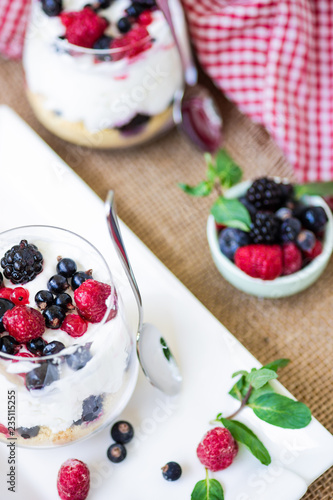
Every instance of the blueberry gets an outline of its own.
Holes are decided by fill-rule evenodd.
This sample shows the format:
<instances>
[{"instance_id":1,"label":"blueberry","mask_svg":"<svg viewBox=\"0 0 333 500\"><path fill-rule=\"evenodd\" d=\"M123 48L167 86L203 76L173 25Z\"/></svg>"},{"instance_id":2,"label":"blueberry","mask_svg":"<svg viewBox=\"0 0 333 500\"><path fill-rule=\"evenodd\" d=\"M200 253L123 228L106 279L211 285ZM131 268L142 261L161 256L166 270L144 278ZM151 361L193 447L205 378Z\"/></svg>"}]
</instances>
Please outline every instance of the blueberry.
<instances>
[{"instance_id":1,"label":"blueberry","mask_svg":"<svg viewBox=\"0 0 333 500\"><path fill-rule=\"evenodd\" d=\"M118 421L112 426L111 431L111 436L113 440L117 443L125 444L131 441L134 435L134 431L133 427L129 422L125 421Z\"/></svg>"},{"instance_id":2,"label":"blueberry","mask_svg":"<svg viewBox=\"0 0 333 500\"><path fill-rule=\"evenodd\" d=\"M118 443L114 443L108 448L107 452L107 456L110 461L114 463L119 463L123 461L126 457L127 454L126 449L122 444Z\"/></svg>"},{"instance_id":3,"label":"blueberry","mask_svg":"<svg viewBox=\"0 0 333 500\"><path fill-rule=\"evenodd\" d=\"M34 339L31 339L33 340L27 342L26 345L27 349L33 354L35 355L42 356L43 355L43 351L47 343L42 337L38 337Z\"/></svg>"},{"instance_id":4,"label":"blueberry","mask_svg":"<svg viewBox=\"0 0 333 500\"><path fill-rule=\"evenodd\" d=\"M235 253L239 247L245 246L250 243L250 239L249 234L239 229L233 228L226 228L221 231L219 238L219 245L222 253L229 259L233 262Z\"/></svg>"},{"instance_id":5,"label":"blueberry","mask_svg":"<svg viewBox=\"0 0 333 500\"><path fill-rule=\"evenodd\" d=\"M35 298L36 305L42 310L43 310L47 307L51 306L54 302L54 297L52 293L48 290L41 290L36 293Z\"/></svg>"},{"instance_id":6,"label":"blueberry","mask_svg":"<svg viewBox=\"0 0 333 500\"><path fill-rule=\"evenodd\" d=\"M44 347L42 355L44 356L53 355L58 353L62 351L65 347L65 346L62 342L55 340L56 341L52 341L49 343Z\"/></svg>"},{"instance_id":7,"label":"blueberry","mask_svg":"<svg viewBox=\"0 0 333 500\"><path fill-rule=\"evenodd\" d=\"M45 324L47 328L55 329L59 329L61 326L66 316L66 314L63 308L56 305L52 305L44 310L43 315L45 320Z\"/></svg>"},{"instance_id":8,"label":"blueberry","mask_svg":"<svg viewBox=\"0 0 333 500\"><path fill-rule=\"evenodd\" d=\"M141 4L137 2L133 2L132 5L131 5L126 9L125 10L129 17L138 17L145 9L146 11L146 6Z\"/></svg>"},{"instance_id":9,"label":"blueberry","mask_svg":"<svg viewBox=\"0 0 333 500\"><path fill-rule=\"evenodd\" d=\"M55 301L55 305L60 307L64 310L66 311L73 310L74 308L74 306L72 302L72 298L69 294L65 293L60 293L62 294L57 295Z\"/></svg>"},{"instance_id":10,"label":"blueberry","mask_svg":"<svg viewBox=\"0 0 333 500\"><path fill-rule=\"evenodd\" d=\"M17 431L20 436L25 439L29 439L38 435L40 428L39 426L35 426L30 428L21 427L17 428Z\"/></svg>"},{"instance_id":11,"label":"blueberry","mask_svg":"<svg viewBox=\"0 0 333 500\"><path fill-rule=\"evenodd\" d=\"M75 290L84 282L89 279L93 279L92 275L90 271L84 272L80 271L82 272L76 272L73 276L71 282L71 286L73 290Z\"/></svg>"},{"instance_id":12,"label":"blueberry","mask_svg":"<svg viewBox=\"0 0 333 500\"><path fill-rule=\"evenodd\" d=\"M114 38L106 35L102 35L95 43L92 47L96 50L105 50L110 49L110 46L113 39ZM105 54L95 54L95 58L98 60L103 61L111 61L111 56L110 52Z\"/></svg>"},{"instance_id":13,"label":"blueberry","mask_svg":"<svg viewBox=\"0 0 333 500\"><path fill-rule=\"evenodd\" d=\"M282 242L286 243L295 241L302 228L301 222L297 219L292 217L283 221L281 225L280 234Z\"/></svg>"},{"instance_id":14,"label":"blueberry","mask_svg":"<svg viewBox=\"0 0 333 500\"><path fill-rule=\"evenodd\" d=\"M15 355L19 350L20 349L20 345L18 341L13 337L9 335L5 336L0 339L0 352L11 355Z\"/></svg>"},{"instance_id":15,"label":"blueberry","mask_svg":"<svg viewBox=\"0 0 333 500\"><path fill-rule=\"evenodd\" d=\"M11 309L16 305L11 301L7 299L1 298L0 299L0 332L4 332L5 330L4 326L3 325L3 317L6 311Z\"/></svg>"},{"instance_id":16,"label":"blueberry","mask_svg":"<svg viewBox=\"0 0 333 500\"><path fill-rule=\"evenodd\" d=\"M323 208L319 206L312 206L314 207L309 207L305 209L302 213L300 218L304 228L317 233L323 230L328 220L327 214Z\"/></svg>"},{"instance_id":17,"label":"blueberry","mask_svg":"<svg viewBox=\"0 0 333 500\"><path fill-rule=\"evenodd\" d=\"M61 13L62 9L62 0L42 0L42 8L45 13L50 17L54 17L59 15Z\"/></svg>"},{"instance_id":18,"label":"blueberry","mask_svg":"<svg viewBox=\"0 0 333 500\"><path fill-rule=\"evenodd\" d=\"M162 474L165 479L169 481L173 481L177 480L181 477L182 471L182 470L179 464L175 462L172 461L167 463L163 468L162 466Z\"/></svg>"},{"instance_id":19,"label":"blueberry","mask_svg":"<svg viewBox=\"0 0 333 500\"><path fill-rule=\"evenodd\" d=\"M87 398L83 401L82 410L82 417L81 417L83 421L88 422L95 420L101 414L103 407L103 395L96 396L92 395Z\"/></svg>"},{"instance_id":20,"label":"blueberry","mask_svg":"<svg viewBox=\"0 0 333 500\"><path fill-rule=\"evenodd\" d=\"M115 0L98 0L99 6L100 8L105 9L109 7L113 2Z\"/></svg>"},{"instance_id":21,"label":"blueberry","mask_svg":"<svg viewBox=\"0 0 333 500\"><path fill-rule=\"evenodd\" d=\"M90 352L90 346L85 345L87 346L80 346L73 354L69 354L66 358L67 363L70 368L76 371L83 368L88 362L92 357L91 353Z\"/></svg>"},{"instance_id":22,"label":"blueberry","mask_svg":"<svg viewBox=\"0 0 333 500\"><path fill-rule=\"evenodd\" d=\"M129 31L130 31L132 25L128 17L121 17L117 23L117 26L118 30L122 33L126 33Z\"/></svg>"},{"instance_id":23,"label":"blueberry","mask_svg":"<svg viewBox=\"0 0 333 500\"><path fill-rule=\"evenodd\" d=\"M53 364L48 362L44 362L39 366L35 368L26 374L25 382L28 390L38 390L43 388L51 384L55 381L59 379L59 372L57 367Z\"/></svg>"},{"instance_id":24,"label":"blueberry","mask_svg":"<svg viewBox=\"0 0 333 500\"><path fill-rule=\"evenodd\" d=\"M53 293L58 294L64 292L69 286L66 277L62 276L63 275L56 274L49 279L47 286L49 290Z\"/></svg>"},{"instance_id":25,"label":"blueberry","mask_svg":"<svg viewBox=\"0 0 333 500\"><path fill-rule=\"evenodd\" d=\"M257 211L256 207L251 203L248 201L246 196L243 196L239 198L239 200L247 209L251 217L251 219L254 217Z\"/></svg>"},{"instance_id":26,"label":"blueberry","mask_svg":"<svg viewBox=\"0 0 333 500\"><path fill-rule=\"evenodd\" d=\"M276 217L277 217L281 220L285 220L291 218L293 215L293 213L291 209L286 207L282 207L276 212L275 213Z\"/></svg>"},{"instance_id":27,"label":"blueberry","mask_svg":"<svg viewBox=\"0 0 333 500\"><path fill-rule=\"evenodd\" d=\"M58 274L63 276L67 278L72 276L77 270L77 266L74 260L73 260L69 258L63 258L58 261L58 263L56 269Z\"/></svg>"},{"instance_id":28,"label":"blueberry","mask_svg":"<svg viewBox=\"0 0 333 500\"><path fill-rule=\"evenodd\" d=\"M313 232L312 232L308 230L302 230L297 237L296 242L296 243L300 249L306 252L311 252L314 247L316 242L316 238Z\"/></svg>"}]
</instances>

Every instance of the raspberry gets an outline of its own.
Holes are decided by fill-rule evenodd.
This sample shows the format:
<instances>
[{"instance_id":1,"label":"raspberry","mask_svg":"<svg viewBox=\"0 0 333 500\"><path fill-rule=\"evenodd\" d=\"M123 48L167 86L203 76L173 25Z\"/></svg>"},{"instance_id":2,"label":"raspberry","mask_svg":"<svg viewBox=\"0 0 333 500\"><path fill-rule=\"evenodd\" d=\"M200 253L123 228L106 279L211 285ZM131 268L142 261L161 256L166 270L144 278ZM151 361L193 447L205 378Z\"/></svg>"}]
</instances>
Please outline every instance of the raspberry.
<instances>
[{"instance_id":1,"label":"raspberry","mask_svg":"<svg viewBox=\"0 0 333 500\"><path fill-rule=\"evenodd\" d=\"M79 460L75 459L69 459L63 463L58 473L57 484L58 493L61 499L62 500L85 500L88 496L90 485L90 473L86 464Z\"/></svg>"},{"instance_id":2,"label":"raspberry","mask_svg":"<svg viewBox=\"0 0 333 500\"><path fill-rule=\"evenodd\" d=\"M41 313L35 309L32 308L25 305L19 305L7 311L4 315L3 320L3 324L6 330L19 342L26 342L42 335L45 330L45 324L44 319Z\"/></svg>"},{"instance_id":3,"label":"raspberry","mask_svg":"<svg viewBox=\"0 0 333 500\"><path fill-rule=\"evenodd\" d=\"M78 12L73 12L61 13L60 18L62 23L66 28L66 37L69 43L79 46L88 48L92 48L95 42L103 35L104 31L108 25L108 23L106 19L99 16L89 6Z\"/></svg>"},{"instance_id":4,"label":"raspberry","mask_svg":"<svg viewBox=\"0 0 333 500\"><path fill-rule=\"evenodd\" d=\"M294 273L300 270L302 266L302 254L298 247L293 243L287 243L282 246L283 258L283 275L289 275Z\"/></svg>"},{"instance_id":5,"label":"raspberry","mask_svg":"<svg viewBox=\"0 0 333 500\"><path fill-rule=\"evenodd\" d=\"M134 57L140 53L150 48L152 45L149 39L149 33L144 26L138 26L130 30L126 35L115 39L111 42L110 49L124 49L112 54L112 60L117 61L126 57L130 58Z\"/></svg>"},{"instance_id":6,"label":"raspberry","mask_svg":"<svg viewBox=\"0 0 333 500\"><path fill-rule=\"evenodd\" d=\"M75 338L77 337L81 337L87 330L88 329L88 325L86 321L80 316L76 314L68 314L62 324L61 329L71 336Z\"/></svg>"},{"instance_id":7,"label":"raspberry","mask_svg":"<svg viewBox=\"0 0 333 500\"><path fill-rule=\"evenodd\" d=\"M315 258L322 253L323 248L322 243L318 240L316 240L315 244L312 250L304 253L305 258L310 261L314 260L314 258Z\"/></svg>"},{"instance_id":8,"label":"raspberry","mask_svg":"<svg viewBox=\"0 0 333 500\"><path fill-rule=\"evenodd\" d=\"M0 291L0 298L4 298L10 300L10 298L11 294L14 289L10 288L1 288Z\"/></svg>"},{"instance_id":9,"label":"raspberry","mask_svg":"<svg viewBox=\"0 0 333 500\"><path fill-rule=\"evenodd\" d=\"M153 19L152 16L151 12L148 10L143 12L142 12L139 16L137 20L139 24L143 26L147 26L151 24Z\"/></svg>"},{"instance_id":10,"label":"raspberry","mask_svg":"<svg viewBox=\"0 0 333 500\"><path fill-rule=\"evenodd\" d=\"M93 323L99 323L103 318L107 309L106 300L111 294L111 286L94 280L87 280L76 289L74 293L74 297L79 314L85 319Z\"/></svg>"},{"instance_id":11,"label":"raspberry","mask_svg":"<svg viewBox=\"0 0 333 500\"><path fill-rule=\"evenodd\" d=\"M263 280L273 280L282 274L282 248L278 245L271 245L255 244L238 248L235 254L235 264L244 272L250 276L255 278L259 278Z\"/></svg>"},{"instance_id":12,"label":"raspberry","mask_svg":"<svg viewBox=\"0 0 333 500\"><path fill-rule=\"evenodd\" d=\"M227 428L217 427L209 431L208 431L197 448L197 455L200 461L205 467L214 472L222 470L230 466L237 454L238 450L238 445Z\"/></svg>"},{"instance_id":13,"label":"raspberry","mask_svg":"<svg viewBox=\"0 0 333 500\"><path fill-rule=\"evenodd\" d=\"M29 291L26 289L22 287L17 287L11 292L10 296L10 300L16 305L25 305L29 304Z\"/></svg>"}]
</instances>

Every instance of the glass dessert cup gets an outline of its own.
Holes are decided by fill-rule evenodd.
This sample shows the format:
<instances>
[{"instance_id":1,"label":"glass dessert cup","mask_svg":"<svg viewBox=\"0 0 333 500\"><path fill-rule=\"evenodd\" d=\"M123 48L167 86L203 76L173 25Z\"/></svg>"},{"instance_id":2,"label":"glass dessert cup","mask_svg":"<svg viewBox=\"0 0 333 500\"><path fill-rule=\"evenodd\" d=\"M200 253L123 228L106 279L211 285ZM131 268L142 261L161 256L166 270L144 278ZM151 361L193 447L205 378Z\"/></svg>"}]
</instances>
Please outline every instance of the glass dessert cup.
<instances>
[{"instance_id":1,"label":"glass dessert cup","mask_svg":"<svg viewBox=\"0 0 333 500\"><path fill-rule=\"evenodd\" d=\"M87 321L88 328L82 336L73 337L61 329L46 328L41 338L49 345L55 340L65 345L60 352L48 355L37 353L32 354L27 342L21 341L14 356L0 350L0 441L7 442L15 437L19 446L40 448L67 444L90 436L110 423L123 410L131 396L136 383L138 366L135 350L135 339L127 324L125 308L108 266L99 251L85 239L69 231L49 226L25 226L0 233L0 249L1 255L24 239L37 246L44 258L43 271L30 282L17 285L29 290L29 307L39 310L34 299L37 290L47 290L47 282L56 272L57 256L72 258L76 263L79 272L92 268L93 280L109 286L109 295L105 301L101 320L95 323ZM5 278L4 285L11 288L17 287ZM0 335L0 341L9 334L4 330ZM75 309L68 312L66 317L70 314L79 314ZM66 293L73 295L72 289L67 289ZM78 307L73 297L73 304Z\"/></svg>"},{"instance_id":2,"label":"glass dessert cup","mask_svg":"<svg viewBox=\"0 0 333 500\"><path fill-rule=\"evenodd\" d=\"M73 45L63 38L64 29L58 17L49 17L42 11L40 0L33 0L29 29L27 31L23 60L26 80L27 97L39 121L49 130L59 137L75 144L95 148L118 149L142 144L168 131L174 124L172 116L174 96L183 86L183 77L180 59L169 28L161 12L157 10L152 11L153 20L146 37L121 47L108 49L93 49ZM114 26L114 20L110 16L120 17L123 11L117 10L117 14L111 7L102 11L101 15L109 16L110 26ZM123 6L128 5L122 0L115 0L114 5L121 1Z\"/></svg>"}]
</instances>

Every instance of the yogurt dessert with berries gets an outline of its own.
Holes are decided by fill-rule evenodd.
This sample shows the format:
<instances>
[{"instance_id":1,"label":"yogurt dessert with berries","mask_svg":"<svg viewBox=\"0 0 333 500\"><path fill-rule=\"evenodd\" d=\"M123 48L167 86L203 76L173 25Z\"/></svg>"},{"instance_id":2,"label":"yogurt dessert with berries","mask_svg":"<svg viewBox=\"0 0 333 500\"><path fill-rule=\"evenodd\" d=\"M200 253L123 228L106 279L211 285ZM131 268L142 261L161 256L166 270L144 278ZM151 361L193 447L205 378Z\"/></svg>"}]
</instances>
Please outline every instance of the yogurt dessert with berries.
<instances>
[{"instance_id":1,"label":"yogurt dessert with berries","mask_svg":"<svg viewBox=\"0 0 333 500\"><path fill-rule=\"evenodd\" d=\"M183 88L183 77L180 58L168 25L161 11L156 8L155 0L107 0L87 4L86 0L33 0L30 25L27 33L23 61L25 70L28 98L39 120L50 130L60 137L77 144L101 148L121 148L141 143L168 129L172 124L172 105L175 93Z\"/></svg>"},{"instance_id":2,"label":"yogurt dessert with berries","mask_svg":"<svg viewBox=\"0 0 333 500\"><path fill-rule=\"evenodd\" d=\"M18 443L27 446L47 446L67 443L85 437L111 421L122 409L127 402L134 388L137 372L136 358L132 354L134 344L125 320L121 297L114 287L111 275L102 256L85 240L72 233L55 228L33 226L3 233L0 238L1 265L2 269L0 299L0 440L15 436ZM9 392L15 395L16 407L15 427L8 421L7 396ZM19 234L27 234L27 239L17 239Z\"/></svg>"}]
</instances>

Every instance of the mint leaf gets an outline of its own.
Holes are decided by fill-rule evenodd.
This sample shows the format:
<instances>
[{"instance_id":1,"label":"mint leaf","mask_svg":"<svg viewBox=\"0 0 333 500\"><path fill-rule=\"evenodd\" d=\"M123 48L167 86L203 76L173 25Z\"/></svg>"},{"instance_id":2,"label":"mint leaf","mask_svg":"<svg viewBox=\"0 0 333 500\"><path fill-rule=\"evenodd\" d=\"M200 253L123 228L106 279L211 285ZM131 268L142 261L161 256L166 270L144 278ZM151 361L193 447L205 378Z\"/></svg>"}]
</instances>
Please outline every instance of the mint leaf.
<instances>
[{"instance_id":1,"label":"mint leaf","mask_svg":"<svg viewBox=\"0 0 333 500\"><path fill-rule=\"evenodd\" d=\"M210 153L205 153L205 155L204 155L207 166L206 177L207 175L207 180L213 184L214 183L217 176L217 172L216 167L214 163L213 159Z\"/></svg>"},{"instance_id":2,"label":"mint leaf","mask_svg":"<svg viewBox=\"0 0 333 500\"><path fill-rule=\"evenodd\" d=\"M241 422L234 420L230 420L222 418L221 417L220 421L230 432L236 441L240 442L246 446L250 451L262 464L267 465L271 464L271 458L268 451L263 444L253 432Z\"/></svg>"},{"instance_id":3,"label":"mint leaf","mask_svg":"<svg viewBox=\"0 0 333 500\"><path fill-rule=\"evenodd\" d=\"M251 220L250 215L248 211L243 204L236 199L227 199L221 196L217 200L213 205L211 209L211 212L215 219L217 223L223 224L227 226L237 228L242 230L248 232L251 224Z\"/></svg>"},{"instance_id":4,"label":"mint leaf","mask_svg":"<svg viewBox=\"0 0 333 500\"><path fill-rule=\"evenodd\" d=\"M299 198L304 195L309 195L328 196L333 195L333 184L332 180L327 182L316 182L294 185L294 191L297 198Z\"/></svg>"},{"instance_id":5,"label":"mint leaf","mask_svg":"<svg viewBox=\"0 0 333 500\"><path fill-rule=\"evenodd\" d=\"M276 371L271 370L263 367L264 368L258 369L260 370L251 371L251 373L246 376L246 380L254 389L258 389L262 387L268 382L273 379L276 379L278 376L276 372Z\"/></svg>"},{"instance_id":6,"label":"mint leaf","mask_svg":"<svg viewBox=\"0 0 333 500\"><path fill-rule=\"evenodd\" d=\"M249 405L257 416L266 422L279 427L291 429L299 429L307 426L311 420L311 411L305 404L293 400L287 397L273 393L267 393L258 397Z\"/></svg>"},{"instance_id":7,"label":"mint leaf","mask_svg":"<svg viewBox=\"0 0 333 500\"><path fill-rule=\"evenodd\" d=\"M220 181L223 188L228 189L240 181L242 177L242 171L240 168L232 159L224 149L220 149L216 156L216 167L217 175Z\"/></svg>"},{"instance_id":8,"label":"mint leaf","mask_svg":"<svg viewBox=\"0 0 333 500\"><path fill-rule=\"evenodd\" d=\"M172 357L172 356L171 352L162 336L161 338L160 336L160 343L162 347L164 355L168 362Z\"/></svg>"},{"instance_id":9,"label":"mint leaf","mask_svg":"<svg viewBox=\"0 0 333 500\"><path fill-rule=\"evenodd\" d=\"M244 375L244 376L248 375L248 372L245 370L240 370L238 371L237 371L232 374L232 378L233 378L239 375Z\"/></svg>"},{"instance_id":10,"label":"mint leaf","mask_svg":"<svg viewBox=\"0 0 333 500\"><path fill-rule=\"evenodd\" d=\"M246 382L245 377L242 377L232 388L228 393L237 400L242 401L246 395L249 389L250 383ZM269 383L267 383L259 389L252 389L252 391L247 404L251 403L261 395L268 393L275 393L274 389L273 389ZM218 416L217 419L218 421Z\"/></svg>"},{"instance_id":11,"label":"mint leaf","mask_svg":"<svg viewBox=\"0 0 333 500\"><path fill-rule=\"evenodd\" d=\"M207 181L203 181L198 184L198 185L194 186L190 186L186 184L180 183L178 185L184 192L190 195L197 197L201 197L208 196L211 192L213 188L213 183Z\"/></svg>"},{"instance_id":12,"label":"mint leaf","mask_svg":"<svg viewBox=\"0 0 333 500\"><path fill-rule=\"evenodd\" d=\"M271 370L277 371L280 368L282 368L286 366L290 363L290 360L286 358L283 358L276 360L265 365L262 367Z\"/></svg>"},{"instance_id":13,"label":"mint leaf","mask_svg":"<svg viewBox=\"0 0 333 500\"><path fill-rule=\"evenodd\" d=\"M209 479L207 473L206 478L207 479L197 482L191 495L191 500L224 500L224 496L222 486L217 480L213 479Z\"/></svg>"}]
</instances>

